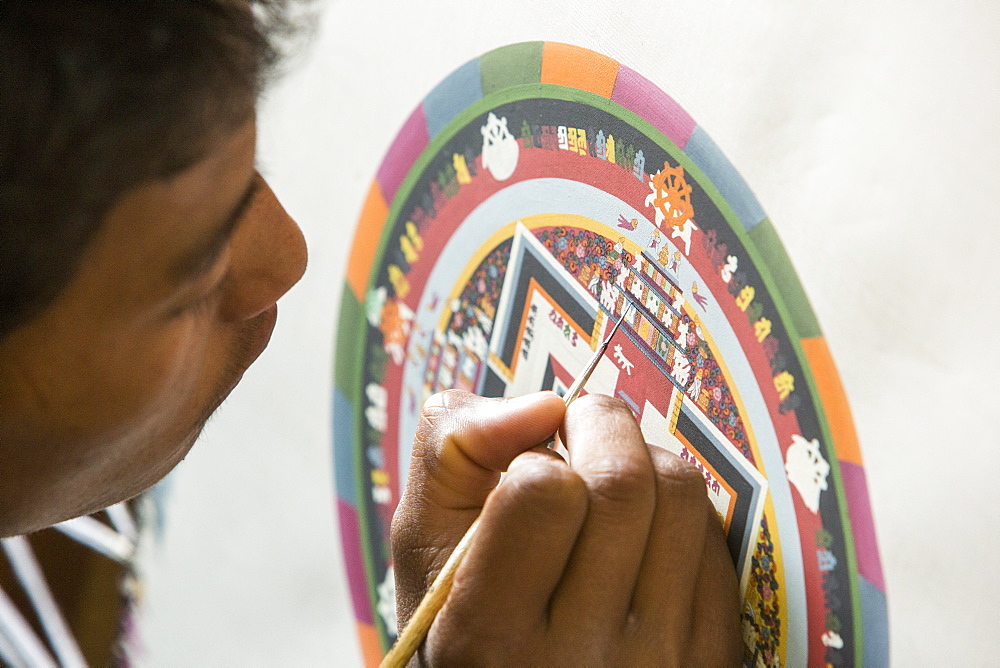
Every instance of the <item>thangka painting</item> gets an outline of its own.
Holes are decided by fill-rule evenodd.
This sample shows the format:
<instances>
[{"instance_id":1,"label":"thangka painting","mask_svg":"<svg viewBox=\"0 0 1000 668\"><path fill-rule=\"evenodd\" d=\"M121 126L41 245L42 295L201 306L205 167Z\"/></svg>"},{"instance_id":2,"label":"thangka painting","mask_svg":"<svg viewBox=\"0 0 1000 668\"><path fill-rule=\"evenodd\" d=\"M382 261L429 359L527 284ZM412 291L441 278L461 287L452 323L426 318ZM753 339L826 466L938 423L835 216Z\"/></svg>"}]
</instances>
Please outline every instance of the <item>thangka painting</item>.
<instances>
[{"instance_id":1,"label":"thangka painting","mask_svg":"<svg viewBox=\"0 0 1000 668\"><path fill-rule=\"evenodd\" d=\"M671 98L636 72L600 54L566 44L534 42L504 46L464 65L437 86L404 123L374 178L360 217L342 300L335 362L334 437L337 503L353 604L366 662L377 663L397 636L389 531L392 515L406 480L412 439L423 400L441 389L460 388L486 396L513 396L542 389L564 391L622 312L632 309L585 389L618 397L633 410L647 441L679 455L703 472L709 495L723 522L742 591L742 622L748 665L884 664L888 657L885 588L873 531L864 470L847 403L821 331L772 224L742 179L701 127Z\"/></svg>"}]
</instances>

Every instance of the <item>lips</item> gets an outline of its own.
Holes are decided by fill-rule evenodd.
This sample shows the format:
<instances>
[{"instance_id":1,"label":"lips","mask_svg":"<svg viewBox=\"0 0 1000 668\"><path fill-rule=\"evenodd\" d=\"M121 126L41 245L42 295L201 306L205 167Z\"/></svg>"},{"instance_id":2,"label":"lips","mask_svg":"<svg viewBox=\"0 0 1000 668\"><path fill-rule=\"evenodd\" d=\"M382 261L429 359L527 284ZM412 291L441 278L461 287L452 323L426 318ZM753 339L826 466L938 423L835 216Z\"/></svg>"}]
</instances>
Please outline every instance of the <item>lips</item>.
<instances>
[{"instance_id":1,"label":"lips","mask_svg":"<svg viewBox=\"0 0 1000 668\"><path fill-rule=\"evenodd\" d=\"M213 412L239 383L247 369L259 358L268 345L277 320L277 305L275 304L253 318L245 322L233 343L228 372L225 377L232 380L224 385L218 401L213 408Z\"/></svg>"},{"instance_id":2,"label":"lips","mask_svg":"<svg viewBox=\"0 0 1000 668\"><path fill-rule=\"evenodd\" d=\"M247 340L248 356L244 370L254 363L267 347L277 321L277 304L274 304L253 319L248 324L249 331Z\"/></svg>"}]
</instances>

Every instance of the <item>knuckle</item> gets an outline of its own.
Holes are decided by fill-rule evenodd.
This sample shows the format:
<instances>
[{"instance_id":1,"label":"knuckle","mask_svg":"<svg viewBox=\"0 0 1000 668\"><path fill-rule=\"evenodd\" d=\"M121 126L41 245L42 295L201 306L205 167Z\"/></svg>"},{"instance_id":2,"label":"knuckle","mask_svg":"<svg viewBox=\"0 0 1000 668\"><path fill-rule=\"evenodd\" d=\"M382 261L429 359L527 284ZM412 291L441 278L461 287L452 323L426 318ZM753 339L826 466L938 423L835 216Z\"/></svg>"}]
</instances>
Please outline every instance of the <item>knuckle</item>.
<instances>
[{"instance_id":1,"label":"knuckle","mask_svg":"<svg viewBox=\"0 0 1000 668\"><path fill-rule=\"evenodd\" d=\"M392 517L390 528L390 540L393 550L403 546L404 542L408 539L412 532L408 530L412 523L409 519L404 505L400 503Z\"/></svg>"},{"instance_id":2,"label":"knuckle","mask_svg":"<svg viewBox=\"0 0 1000 668\"><path fill-rule=\"evenodd\" d=\"M660 490L670 495L673 499L700 503L702 499L707 498L707 494L704 474L692 463L683 459L672 453L651 445L650 453L656 473L657 485Z\"/></svg>"},{"instance_id":3,"label":"knuckle","mask_svg":"<svg viewBox=\"0 0 1000 668\"><path fill-rule=\"evenodd\" d=\"M422 653L422 660L421 665L430 666L466 666L479 665L483 657L483 647L477 648L472 633L461 633L439 634L446 635L448 641L429 643Z\"/></svg>"},{"instance_id":4,"label":"knuckle","mask_svg":"<svg viewBox=\"0 0 1000 668\"><path fill-rule=\"evenodd\" d=\"M407 554L419 549L421 542L421 537L418 518L415 518L406 504L401 502L393 516L390 527L390 544L393 555L398 560L400 555Z\"/></svg>"},{"instance_id":5,"label":"knuckle","mask_svg":"<svg viewBox=\"0 0 1000 668\"><path fill-rule=\"evenodd\" d=\"M586 488L581 478L566 465L550 457L536 453L527 452L515 459L510 468L506 482L496 489L509 495L521 503L544 505L550 509L563 507L570 509L586 503Z\"/></svg>"},{"instance_id":6,"label":"knuckle","mask_svg":"<svg viewBox=\"0 0 1000 668\"><path fill-rule=\"evenodd\" d=\"M654 493L654 477L651 467L609 455L589 462L585 478L592 494L600 500L616 504L629 505L646 502L651 499Z\"/></svg>"},{"instance_id":7,"label":"knuckle","mask_svg":"<svg viewBox=\"0 0 1000 668\"><path fill-rule=\"evenodd\" d=\"M586 414L588 419L593 419L593 413L598 413L625 416L630 420L634 420L634 415L631 410L624 402L617 398L602 394L587 394L574 401L567 409L567 413L575 413Z\"/></svg>"},{"instance_id":8,"label":"knuckle","mask_svg":"<svg viewBox=\"0 0 1000 668\"><path fill-rule=\"evenodd\" d=\"M463 605L452 607L449 600L439 615L426 643L422 647L420 656L423 665L442 666L469 666L528 665L528 659L523 650L528 642L525 637L532 635L525 629L519 635L521 642L512 642L510 630L520 626L518 618L507 619L504 624L498 624L495 615L490 614L488 606L476 605L468 609Z\"/></svg>"},{"instance_id":9,"label":"knuckle","mask_svg":"<svg viewBox=\"0 0 1000 668\"><path fill-rule=\"evenodd\" d=\"M454 640L443 646L435 648L426 659L423 665L432 666L468 666L519 665L516 663L509 663L508 652L501 652L497 648L488 645L482 634L472 633L465 633L470 638Z\"/></svg>"}]
</instances>

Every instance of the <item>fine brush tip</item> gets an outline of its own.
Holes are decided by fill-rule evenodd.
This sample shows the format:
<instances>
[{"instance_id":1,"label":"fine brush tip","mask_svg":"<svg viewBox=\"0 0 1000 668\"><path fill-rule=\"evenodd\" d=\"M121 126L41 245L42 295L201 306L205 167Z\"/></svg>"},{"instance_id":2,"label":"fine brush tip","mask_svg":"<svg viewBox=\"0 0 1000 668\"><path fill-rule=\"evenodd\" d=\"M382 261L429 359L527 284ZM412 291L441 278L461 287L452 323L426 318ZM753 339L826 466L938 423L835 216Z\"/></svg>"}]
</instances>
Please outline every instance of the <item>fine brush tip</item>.
<instances>
[{"instance_id":1,"label":"fine brush tip","mask_svg":"<svg viewBox=\"0 0 1000 668\"><path fill-rule=\"evenodd\" d=\"M610 343L614 335L626 318L633 307L633 303L629 301L618 320L600 347L601 350L605 350Z\"/></svg>"},{"instance_id":2,"label":"fine brush tip","mask_svg":"<svg viewBox=\"0 0 1000 668\"><path fill-rule=\"evenodd\" d=\"M563 398L567 406L574 401L584 385L595 370L598 364L608 347L614 335L627 316L633 304L629 302L619 319L606 338L597 348L582 372L574 381L567 390Z\"/></svg>"}]
</instances>

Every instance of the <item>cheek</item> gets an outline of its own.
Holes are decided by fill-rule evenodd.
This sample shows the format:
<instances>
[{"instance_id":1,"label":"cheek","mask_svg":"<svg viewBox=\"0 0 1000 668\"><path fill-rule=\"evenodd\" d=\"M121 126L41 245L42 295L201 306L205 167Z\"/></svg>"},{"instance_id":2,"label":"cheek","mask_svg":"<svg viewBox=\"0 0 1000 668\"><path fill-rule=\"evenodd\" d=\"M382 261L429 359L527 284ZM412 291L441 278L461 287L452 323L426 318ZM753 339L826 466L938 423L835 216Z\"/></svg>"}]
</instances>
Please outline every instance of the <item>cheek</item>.
<instances>
[{"instance_id":1,"label":"cheek","mask_svg":"<svg viewBox=\"0 0 1000 668\"><path fill-rule=\"evenodd\" d=\"M227 364L224 352L227 347L228 333L207 317L193 317L179 324L159 339L146 355L149 364L148 383L153 409L174 420L179 413L204 410L201 404L211 400Z\"/></svg>"},{"instance_id":2,"label":"cheek","mask_svg":"<svg viewBox=\"0 0 1000 668\"><path fill-rule=\"evenodd\" d=\"M109 427L115 423L137 434L153 430L160 431L186 411L188 404L196 399L205 378L211 375L213 366L209 353L213 332L212 324L199 318L184 318L156 331L134 334L121 343L114 356L99 361L96 368L104 368L104 381L101 385L100 400L109 413L104 416Z\"/></svg>"}]
</instances>

